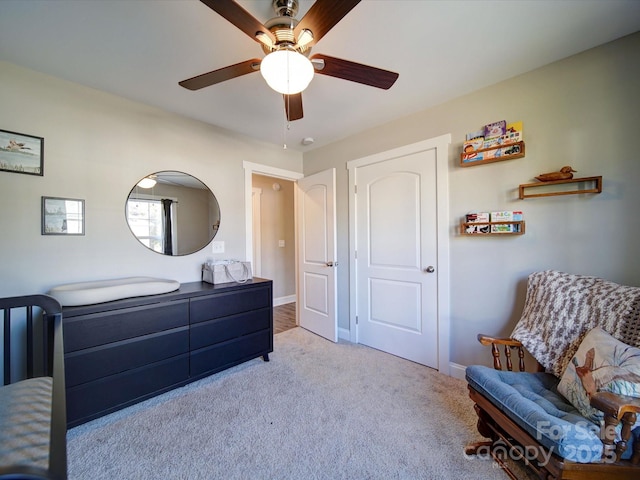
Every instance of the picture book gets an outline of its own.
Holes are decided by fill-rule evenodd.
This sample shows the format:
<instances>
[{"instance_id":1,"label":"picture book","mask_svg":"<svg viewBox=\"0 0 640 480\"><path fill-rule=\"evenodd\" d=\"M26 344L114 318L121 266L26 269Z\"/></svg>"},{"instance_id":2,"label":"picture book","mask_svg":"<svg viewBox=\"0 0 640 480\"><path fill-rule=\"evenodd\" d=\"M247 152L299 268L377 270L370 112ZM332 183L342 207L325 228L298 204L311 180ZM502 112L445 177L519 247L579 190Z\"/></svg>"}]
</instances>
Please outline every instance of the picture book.
<instances>
[{"instance_id":1,"label":"picture book","mask_svg":"<svg viewBox=\"0 0 640 480\"><path fill-rule=\"evenodd\" d=\"M515 122L507 124L506 128L506 132L503 136L503 144L510 144L518 142L523 140L523 130L522 121L518 121L520 122Z\"/></svg>"},{"instance_id":2,"label":"picture book","mask_svg":"<svg viewBox=\"0 0 640 480\"><path fill-rule=\"evenodd\" d=\"M472 213L466 214L466 223L474 223L481 222L488 223L490 220L490 216L489 212L481 212L477 213ZM476 234L489 233L490 229L490 225L467 225L466 229L466 233L472 233Z\"/></svg>"},{"instance_id":3,"label":"picture book","mask_svg":"<svg viewBox=\"0 0 640 480\"><path fill-rule=\"evenodd\" d=\"M463 163L469 163L482 160L486 157L484 157L484 152L472 152L470 153L464 153L462 159Z\"/></svg>"},{"instance_id":4,"label":"picture book","mask_svg":"<svg viewBox=\"0 0 640 480\"><path fill-rule=\"evenodd\" d=\"M484 130L484 134L485 140L505 135L506 131L506 123L505 119L500 121L496 122L485 125Z\"/></svg>"},{"instance_id":5,"label":"picture book","mask_svg":"<svg viewBox=\"0 0 640 480\"><path fill-rule=\"evenodd\" d=\"M463 145L463 152L465 153L469 153L483 148L484 142L484 141L483 137L478 137L465 141Z\"/></svg>"},{"instance_id":6,"label":"picture book","mask_svg":"<svg viewBox=\"0 0 640 480\"><path fill-rule=\"evenodd\" d=\"M501 146L503 143L503 136L499 136L501 137L496 137L484 140L482 148L487 149Z\"/></svg>"},{"instance_id":7,"label":"picture book","mask_svg":"<svg viewBox=\"0 0 640 480\"><path fill-rule=\"evenodd\" d=\"M484 138L484 129L482 129L482 130L466 134L466 140L468 141L480 138Z\"/></svg>"}]
</instances>

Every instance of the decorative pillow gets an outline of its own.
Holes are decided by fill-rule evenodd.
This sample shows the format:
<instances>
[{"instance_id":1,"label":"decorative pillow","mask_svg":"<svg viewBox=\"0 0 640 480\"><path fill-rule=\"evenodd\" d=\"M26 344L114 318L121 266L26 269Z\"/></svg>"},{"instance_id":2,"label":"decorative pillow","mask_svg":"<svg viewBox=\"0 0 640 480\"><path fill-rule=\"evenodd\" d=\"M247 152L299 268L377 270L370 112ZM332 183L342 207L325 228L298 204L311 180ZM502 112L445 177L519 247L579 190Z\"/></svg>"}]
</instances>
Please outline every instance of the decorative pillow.
<instances>
[{"instance_id":1,"label":"decorative pillow","mask_svg":"<svg viewBox=\"0 0 640 480\"><path fill-rule=\"evenodd\" d=\"M603 413L591 407L589 401L589 395L598 391L608 391L629 396L640 397L640 349L625 344L614 338L601 328L597 327L589 331L582 341L576 353L567 367L557 388L558 392L564 396L583 416L597 423L603 419Z\"/></svg>"}]
</instances>

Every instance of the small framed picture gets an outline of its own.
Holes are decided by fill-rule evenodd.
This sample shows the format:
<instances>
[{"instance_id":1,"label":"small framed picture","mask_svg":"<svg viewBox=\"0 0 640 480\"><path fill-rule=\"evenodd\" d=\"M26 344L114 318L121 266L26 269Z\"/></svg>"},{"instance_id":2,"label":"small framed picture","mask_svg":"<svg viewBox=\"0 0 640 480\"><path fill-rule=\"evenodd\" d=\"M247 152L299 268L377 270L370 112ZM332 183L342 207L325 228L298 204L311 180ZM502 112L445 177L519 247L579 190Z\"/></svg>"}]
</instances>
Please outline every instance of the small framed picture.
<instances>
[{"instance_id":1,"label":"small framed picture","mask_svg":"<svg viewBox=\"0 0 640 480\"><path fill-rule=\"evenodd\" d=\"M52 197L42 197L42 235L85 235L84 220L84 200L80 199L76 199Z\"/></svg>"},{"instance_id":2,"label":"small framed picture","mask_svg":"<svg viewBox=\"0 0 640 480\"><path fill-rule=\"evenodd\" d=\"M0 171L3 171L33 175L43 176L44 138L4 130L0 130Z\"/></svg>"}]
</instances>

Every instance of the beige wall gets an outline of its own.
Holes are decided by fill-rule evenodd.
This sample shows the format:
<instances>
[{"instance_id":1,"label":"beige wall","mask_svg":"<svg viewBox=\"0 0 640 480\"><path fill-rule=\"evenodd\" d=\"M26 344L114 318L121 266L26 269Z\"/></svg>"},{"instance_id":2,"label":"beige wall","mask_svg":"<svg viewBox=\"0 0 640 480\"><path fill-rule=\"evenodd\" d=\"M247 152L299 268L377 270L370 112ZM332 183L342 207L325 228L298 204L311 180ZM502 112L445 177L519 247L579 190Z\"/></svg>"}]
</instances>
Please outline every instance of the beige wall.
<instances>
[{"instance_id":1,"label":"beige wall","mask_svg":"<svg viewBox=\"0 0 640 480\"><path fill-rule=\"evenodd\" d=\"M634 219L640 203L640 164L634 130L640 122L640 34L636 34L352 137L304 155L305 176L332 167L337 169L338 248L340 265L348 265L348 192L347 161L448 133L452 134L449 162L449 177L451 289L451 360L459 364L488 363L490 355L477 344L476 333L509 334L522 309L527 275L536 270L553 269L599 276L623 283L640 285L640 223ZM459 157L465 133L477 130L485 124L502 119L524 122L525 158L466 168L459 168ZM557 170L564 165L572 165L578 172L576 176L604 176L604 192L599 195L574 195L517 200L517 185L531 182L536 174ZM461 237L456 233L459 220L467 211L516 210L524 211L527 233L523 236L481 238ZM349 271L342 267L339 271L339 327L349 329Z\"/></svg>"},{"instance_id":2,"label":"beige wall","mask_svg":"<svg viewBox=\"0 0 640 480\"><path fill-rule=\"evenodd\" d=\"M0 128L45 138L44 177L0 172L0 296L45 292L53 286L65 283L143 275L176 279L183 282L200 280L200 265L210 258L245 258L244 179L243 160L293 171L302 171L302 154L252 140L227 131L119 97L31 71L0 61ZM216 239L225 241L226 253L213 255L209 246L195 254L178 257L162 256L143 247L130 232L125 219L125 201L130 190L140 178L159 170L177 170L192 174L206 184L216 195L221 209L221 225ZM86 210L86 235L77 237L40 236L40 196L84 198Z\"/></svg>"},{"instance_id":3,"label":"beige wall","mask_svg":"<svg viewBox=\"0 0 640 480\"><path fill-rule=\"evenodd\" d=\"M253 188L261 188L261 273L262 277L273 279L274 298L278 299L295 295L295 238L294 183L290 181L259 175L253 175ZM272 186L276 183L280 186L280 190L275 190ZM284 247L279 246L279 240L284 240Z\"/></svg>"}]
</instances>

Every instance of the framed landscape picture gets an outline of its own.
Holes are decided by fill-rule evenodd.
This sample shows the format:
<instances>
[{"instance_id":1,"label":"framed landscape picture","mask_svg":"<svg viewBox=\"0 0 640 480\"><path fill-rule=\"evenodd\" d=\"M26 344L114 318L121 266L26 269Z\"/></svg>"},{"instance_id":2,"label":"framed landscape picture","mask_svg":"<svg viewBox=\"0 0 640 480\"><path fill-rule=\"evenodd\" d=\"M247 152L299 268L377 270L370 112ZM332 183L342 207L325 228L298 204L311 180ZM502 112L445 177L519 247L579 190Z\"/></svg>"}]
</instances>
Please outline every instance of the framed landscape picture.
<instances>
[{"instance_id":1,"label":"framed landscape picture","mask_svg":"<svg viewBox=\"0 0 640 480\"><path fill-rule=\"evenodd\" d=\"M33 175L43 176L44 138L4 130L0 130L0 171L3 171Z\"/></svg>"},{"instance_id":2,"label":"framed landscape picture","mask_svg":"<svg viewBox=\"0 0 640 480\"><path fill-rule=\"evenodd\" d=\"M42 235L84 235L84 200L78 199L51 197L42 197Z\"/></svg>"}]
</instances>

